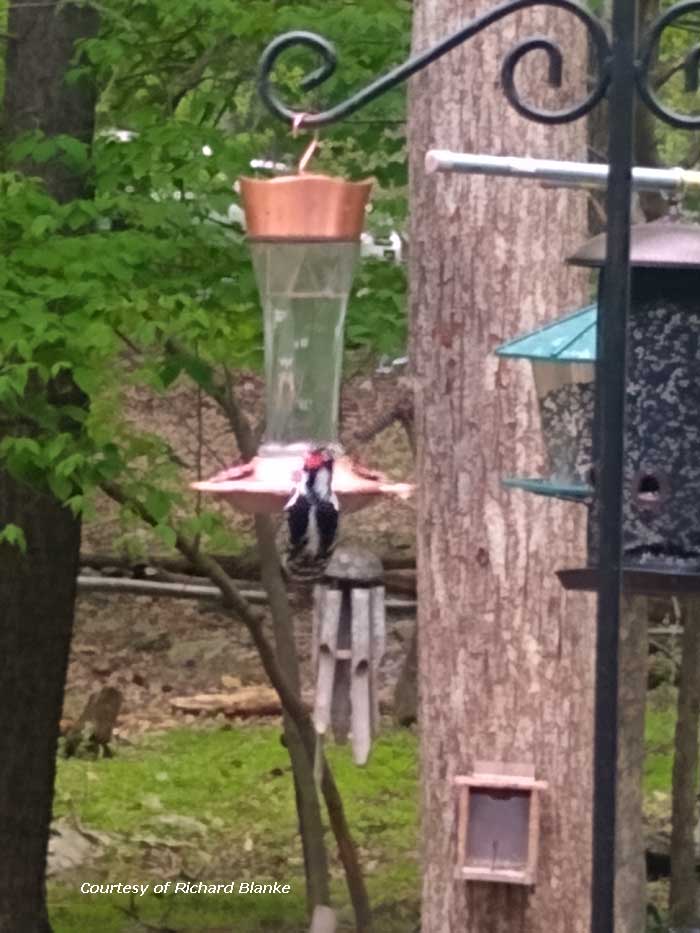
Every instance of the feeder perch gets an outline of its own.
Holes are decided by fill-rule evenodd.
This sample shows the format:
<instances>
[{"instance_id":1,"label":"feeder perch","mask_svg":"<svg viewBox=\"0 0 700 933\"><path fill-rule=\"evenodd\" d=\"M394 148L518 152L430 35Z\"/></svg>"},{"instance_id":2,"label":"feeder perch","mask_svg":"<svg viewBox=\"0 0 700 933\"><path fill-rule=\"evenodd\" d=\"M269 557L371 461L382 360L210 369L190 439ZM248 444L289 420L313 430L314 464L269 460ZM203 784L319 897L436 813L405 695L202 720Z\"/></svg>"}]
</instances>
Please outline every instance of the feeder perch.
<instances>
[{"instance_id":1,"label":"feeder perch","mask_svg":"<svg viewBox=\"0 0 700 933\"><path fill-rule=\"evenodd\" d=\"M266 432L261 448L250 462L232 467L203 482L192 484L196 489L224 496L233 508L248 512L281 512L300 477L305 454L312 448L339 448L337 424L343 348L344 323L354 271L360 252L360 240L371 181L353 182L322 175L303 173L269 179L241 179L240 186L255 273L263 308L265 342ZM333 488L344 511L354 511L389 493L406 498L413 490L408 484L391 484L380 474L360 469L347 457L335 458Z\"/></svg>"},{"instance_id":2,"label":"feeder perch","mask_svg":"<svg viewBox=\"0 0 700 933\"><path fill-rule=\"evenodd\" d=\"M458 828L457 851L458 863L454 873L457 880L491 882L533 886L536 882L540 826L540 792L547 788L547 783L535 780L533 765L505 764L490 762L476 762L472 774L453 778L458 792Z\"/></svg>"},{"instance_id":3,"label":"feeder perch","mask_svg":"<svg viewBox=\"0 0 700 933\"><path fill-rule=\"evenodd\" d=\"M538 494L579 501L589 498L593 491L589 485L592 461L592 429L594 409L597 305L589 305L499 347L495 350L498 356L527 359L531 362L539 404L541 428L548 458L549 478L510 478L503 481L505 485L518 487Z\"/></svg>"},{"instance_id":4,"label":"feeder perch","mask_svg":"<svg viewBox=\"0 0 700 933\"><path fill-rule=\"evenodd\" d=\"M323 582L314 588L313 645L313 660L316 671L316 687L313 718L317 734L324 736L331 726L336 742L344 744L350 734L354 762L364 766L370 755L372 738L378 733L379 719L378 672L385 649L385 590L382 584L383 568L378 558L369 552L339 547L328 565Z\"/></svg>"}]
</instances>

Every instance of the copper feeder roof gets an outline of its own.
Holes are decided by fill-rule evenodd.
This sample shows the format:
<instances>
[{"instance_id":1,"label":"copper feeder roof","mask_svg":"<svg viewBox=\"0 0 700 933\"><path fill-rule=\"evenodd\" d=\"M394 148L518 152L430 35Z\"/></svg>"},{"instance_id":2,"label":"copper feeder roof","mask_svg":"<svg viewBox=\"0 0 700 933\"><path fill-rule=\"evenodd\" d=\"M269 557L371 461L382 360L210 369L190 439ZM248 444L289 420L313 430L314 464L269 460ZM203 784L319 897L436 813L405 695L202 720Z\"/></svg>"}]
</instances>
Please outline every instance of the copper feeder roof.
<instances>
[{"instance_id":1,"label":"copper feeder roof","mask_svg":"<svg viewBox=\"0 0 700 933\"><path fill-rule=\"evenodd\" d=\"M317 174L300 174L266 179L240 178L240 187L248 236L253 239L278 240L288 239L314 241L335 240L348 241L359 240L364 224L365 209L372 186L372 180L351 182L341 178Z\"/></svg>"},{"instance_id":2,"label":"copper feeder roof","mask_svg":"<svg viewBox=\"0 0 700 933\"><path fill-rule=\"evenodd\" d=\"M193 483L192 488L222 496L235 510L250 513L277 513L283 510L301 476L303 464L303 451L288 454L269 456L257 456L247 463L231 467L217 474L208 480ZM367 470L354 463L350 458L344 456L337 459L334 464L332 488L338 498L341 512L346 513L357 511L372 504L381 496L391 495L405 500L411 496L414 488L411 484L390 482L380 473Z\"/></svg>"},{"instance_id":3,"label":"copper feeder roof","mask_svg":"<svg viewBox=\"0 0 700 933\"><path fill-rule=\"evenodd\" d=\"M631 229L631 266L638 267L680 269L700 269L700 225L696 225L665 220L650 223L633 225ZM605 261L606 235L601 234L588 241L572 256L567 260L568 264L591 267L602 267Z\"/></svg>"}]
</instances>

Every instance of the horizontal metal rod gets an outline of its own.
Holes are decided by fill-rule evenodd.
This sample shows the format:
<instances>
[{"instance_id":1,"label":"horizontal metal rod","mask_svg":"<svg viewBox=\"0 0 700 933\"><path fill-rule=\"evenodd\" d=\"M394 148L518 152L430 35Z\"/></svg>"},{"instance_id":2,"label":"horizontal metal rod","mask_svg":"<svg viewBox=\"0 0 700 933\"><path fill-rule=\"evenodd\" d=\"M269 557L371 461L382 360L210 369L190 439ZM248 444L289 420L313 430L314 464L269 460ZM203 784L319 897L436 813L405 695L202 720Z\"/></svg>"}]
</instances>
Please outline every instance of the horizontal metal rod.
<instances>
[{"instance_id":1,"label":"horizontal metal rod","mask_svg":"<svg viewBox=\"0 0 700 933\"><path fill-rule=\"evenodd\" d=\"M154 598L163 597L220 601L221 593L217 587L199 584L177 583L170 583L124 578L112 578L99 575L79 575L77 579L78 591L82 593L99 592L108 594L149 596ZM384 605L388 611L414 613L416 609L416 600L394 598L387 598ZM262 605L267 604L267 594L260 590L241 590L240 595L253 604Z\"/></svg>"},{"instance_id":2,"label":"horizontal metal rod","mask_svg":"<svg viewBox=\"0 0 700 933\"><path fill-rule=\"evenodd\" d=\"M523 178L542 181L557 185L593 188L606 188L610 168L607 164L574 162L531 158L493 156L489 155L460 153L437 149L428 151L425 158L426 172L451 172ZM663 169L640 167L634 167L632 171L632 187L639 191L662 191L683 193L691 189L700 190L700 172L676 168Z\"/></svg>"}]
</instances>

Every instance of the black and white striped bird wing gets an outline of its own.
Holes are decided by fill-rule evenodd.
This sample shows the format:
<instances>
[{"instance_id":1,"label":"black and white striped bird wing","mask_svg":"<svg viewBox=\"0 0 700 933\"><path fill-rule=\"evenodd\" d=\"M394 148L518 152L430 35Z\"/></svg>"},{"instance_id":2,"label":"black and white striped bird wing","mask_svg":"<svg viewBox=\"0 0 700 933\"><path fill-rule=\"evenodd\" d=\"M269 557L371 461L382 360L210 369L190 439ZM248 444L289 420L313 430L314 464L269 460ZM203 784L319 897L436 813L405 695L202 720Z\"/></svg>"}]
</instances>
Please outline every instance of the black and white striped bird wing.
<instances>
[{"instance_id":1,"label":"black and white striped bird wing","mask_svg":"<svg viewBox=\"0 0 700 933\"><path fill-rule=\"evenodd\" d=\"M289 548L290 556L294 557L304 551L307 546L311 508L309 501L305 496L296 494L285 507L289 534Z\"/></svg>"},{"instance_id":2,"label":"black and white striped bird wing","mask_svg":"<svg viewBox=\"0 0 700 933\"><path fill-rule=\"evenodd\" d=\"M330 500L320 501L317 507L318 524L315 530L318 536L318 548L317 553L322 557L328 557L332 553L337 535L339 515L337 506Z\"/></svg>"}]
</instances>

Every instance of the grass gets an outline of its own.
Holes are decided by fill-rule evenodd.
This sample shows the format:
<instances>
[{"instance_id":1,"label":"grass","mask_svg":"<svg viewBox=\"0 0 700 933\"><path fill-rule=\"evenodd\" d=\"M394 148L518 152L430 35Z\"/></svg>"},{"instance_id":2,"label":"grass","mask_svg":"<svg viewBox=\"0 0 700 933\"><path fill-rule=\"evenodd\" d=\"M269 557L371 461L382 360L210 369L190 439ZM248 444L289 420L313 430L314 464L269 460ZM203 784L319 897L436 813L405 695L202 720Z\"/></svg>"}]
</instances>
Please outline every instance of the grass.
<instances>
[{"instance_id":1,"label":"grass","mask_svg":"<svg viewBox=\"0 0 700 933\"><path fill-rule=\"evenodd\" d=\"M646 754L645 761L645 794L649 796L655 793L670 794L673 757L673 750L676 715L676 691L662 686L653 692L646 712L645 731Z\"/></svg>"},{"instance_id":2,"label":"grass","mask_svg":"<svg viewBox=\"0 0 700 933\"><path fill-rule=\"evenodd\" d=\"M250 880L287 882L293 887L289 895L184 895L157 897L151 892L135 901L139 920L157 926L190 931L216 928L245 933L297 933L305 928L305 900L302 865L287 752L280 744L278 727L253 727L229 729L183 730L147 736L112 759L59 761L55 816L76 819L80 826L111 834L111 843L103 858L50 886L51 916L55 933L116 933L140 929L123 914L129 907L129 895L84 895L79 892L81 882L155 883L185 878L210 882ZM393 731L379 738L367 769L354 767L348 747L327 747L364 868L379 933L403 933L414 928L418 919L417 812L417 751L415 737L406 731ZM645 793L649 815L666 813L670 791L676 694L652 693L646 719ZM351 929L351 912L332 837L327 834L335 901L343 930Z\"/></svg>"},{"instance_id":3,"label":"grass","mask_svg":"<svg viewBox=\"0 0 700 933\"><path fill-rule=\"evenodd\" d=\"M305 916L303 871L288 760L276 727L248 727L207 731L179 730L147 737L112 759L59 761L55 816L77 820L79 826L111 834L111 844L103 859L50 886L51 915L56 933L122 933L131 896L122 894L84 895L78 890L83 882L159 883L184 878L209 882L252 880L288 883L293 887L289 895L155 895L151 892L134 900L140 921L156 924L191 930L223 925L240 933L302 930ZM379 739L367 769L355 768L347 748L330 747L328 751L345 803L348 819L358 846L374 907L386 920L380 930L405 932L417 910L418 871L415 853L417 828L416 743L410 732L390 732ZM341 870L330 833L327 835L335 899L342 920L351 920Z\"/></svg>"}]
</instances>

